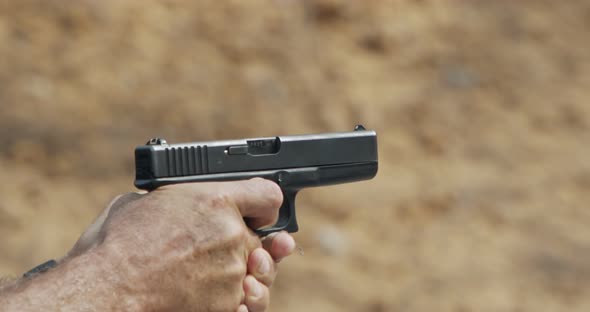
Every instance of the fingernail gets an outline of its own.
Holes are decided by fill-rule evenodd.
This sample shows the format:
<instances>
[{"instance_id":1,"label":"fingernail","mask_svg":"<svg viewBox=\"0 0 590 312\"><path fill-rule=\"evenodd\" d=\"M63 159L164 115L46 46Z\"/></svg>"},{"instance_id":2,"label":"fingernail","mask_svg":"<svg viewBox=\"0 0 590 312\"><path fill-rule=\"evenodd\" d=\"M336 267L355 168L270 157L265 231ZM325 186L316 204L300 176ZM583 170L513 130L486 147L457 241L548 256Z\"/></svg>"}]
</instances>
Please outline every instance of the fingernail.
<instances>
[{"instance_id":1,"label":"fingernail","mask_svg":"<svg viewBox=\"0 0 590 312\"><path fill-rule=\"evenodd\" d=\"M267 274L270 270L270 264L268 258L261 254L263 253L259 252L259 258L258 271L261 274Z\"/></svg>"},{"instance_id":2,"label":"fingernail","mask_svg":"<svg viewBox=\"0 0 590 312\"><path fill-rule=\"evenodd\" d=\"M247 280L249 292L249 296L254 298L258 298L262 296L262 288L255 278L250 278Z\"/></svg>"}]
</instances>

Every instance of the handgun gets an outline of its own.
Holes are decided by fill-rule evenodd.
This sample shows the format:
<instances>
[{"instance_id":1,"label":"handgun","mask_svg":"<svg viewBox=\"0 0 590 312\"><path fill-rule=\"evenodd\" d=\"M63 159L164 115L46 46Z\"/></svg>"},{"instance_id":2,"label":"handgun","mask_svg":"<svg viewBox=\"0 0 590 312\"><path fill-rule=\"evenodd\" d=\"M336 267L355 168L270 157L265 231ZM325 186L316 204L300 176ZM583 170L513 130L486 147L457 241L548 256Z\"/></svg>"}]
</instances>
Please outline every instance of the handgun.
<instances>
[{"instance_id":1,"label":"handgun","mask_svg":"<svg viewBox=\"0 0 590 312\"><path fill-rule=\"evenodd\" d=\"M295 197L302 188L351 182L370 179L376 175L378 168L377 136L375 131L367 130L361 125L357 125L352 132L343 132L270 137L171 144L160 138L152 138L144 145L135 148L136 187L149 191L168 184L195 182L241 180L259 177L274 181L279 185L283 193L283 202L280 208L278 220L274 226L253 230L258 236L264 236L277 231L298 232L298 227L295 211Z\"/></svg>"}]
</instances>

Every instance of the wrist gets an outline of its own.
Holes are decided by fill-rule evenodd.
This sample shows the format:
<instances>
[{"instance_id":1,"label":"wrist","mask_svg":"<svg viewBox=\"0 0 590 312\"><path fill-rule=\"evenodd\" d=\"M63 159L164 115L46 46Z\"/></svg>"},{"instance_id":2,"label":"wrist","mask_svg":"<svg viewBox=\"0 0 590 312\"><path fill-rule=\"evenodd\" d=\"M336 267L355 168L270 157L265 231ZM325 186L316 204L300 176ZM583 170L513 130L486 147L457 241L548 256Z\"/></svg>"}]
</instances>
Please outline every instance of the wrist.
<instances>
[{"instance_id":1,"label":"wrist","mask_svg":"<svg viewBox=\"0 0 590 312\"><path fill-rule=\"evenodd\" d=\"M102 244L78 256L73 257L68 264L74 271L87 272L88 275L82 276L78 276L73 280L78 283L78 288L83 289L85 284L92 284L94 296L100 296L105 310L144 311L147 306L147 301L145 296L135 290L136 286L133 281L129 278L125 265L117 253L107 246Z\"/></svg>"},{"instance_id":2,"label":"wrist","mask_svg":"<svg viewBox=\"0 0 590 312\"><path fill-rule=\"evenodd\" d=\"M142 302L129 293L123 279L114 271L111 260L106 252L100 248L96 248L74 257L67 257L59 261L59 264L43 273L39 273L27 278L22 278L3 290L0 294L0 306L4 307L9 311L18 311L24 308L31 310L61 310L65 311L86 310L120 310L137 311L143 309Z\"/></svg>"},{"instance_id":3,"label":"wrist","mask_svg":"<svg viewBox=\"0 0 590 312\"><path fill-rule=\"evenodd\" d=\"M114 309L119 309L127 311L160 311L173 310L175 297L170 291L174 289L166 278L153 278L156 276L163 276L157 272L154 272L152 267L157 260L152 259L143 255L143 251L136 248L130 248L116 241L109 241L103 243L93 250L93 257L101 262L101 269L102 275L109 276L108 281L105 281L105 285L116 295L112 300L119 303ZM135 253L130 251L135 249Z\"/></svg>"}]
</instances>

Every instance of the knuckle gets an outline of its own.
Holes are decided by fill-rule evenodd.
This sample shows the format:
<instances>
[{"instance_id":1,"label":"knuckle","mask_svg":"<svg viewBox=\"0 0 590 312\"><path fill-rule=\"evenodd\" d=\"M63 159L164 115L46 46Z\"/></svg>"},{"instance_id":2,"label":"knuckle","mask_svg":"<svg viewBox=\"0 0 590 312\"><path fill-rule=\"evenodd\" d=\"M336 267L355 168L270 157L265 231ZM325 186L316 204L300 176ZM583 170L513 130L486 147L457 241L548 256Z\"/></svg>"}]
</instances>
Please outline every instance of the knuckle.
<instances>
[{"instance_id":1,"label":"knuckle","mask_svg":"<svg viewBox=\"0 0 590 312\"><path fill-rule=\"evenodd\" d=\"M208 194L206 197L206 202L208 206L213 208L216 209L220 209L228 207L232 206L231 205L231 199L229 194L224 192L220 192L218 193L212 194ZM194 198L196 202L200 202L204 200L202 194L194 194Z\"/></svg>"},{"instance_id":2,"label":"knuckle","mask_svg":"<svg viewBox=\"0 0 590 312\"><path fill-rule=\"evenodd\" d=\"M252 296L247 296L246 301L247 302L245 302L247 306L249 311L257 312L258 311L264 311L267 309L270 300L269 291L267 287L263 285L260 285L261 291L261 295L256 297Z\"/></svg>"},{"instance_id":3,"label":"knuckle","mask_svg":"<svg viewBox=\"0 0 590 312\"><path fill-rule=\"evenodd\" d=\"M250 235L249 231L243 221L236 218L228 218L225 223L222 234L225 238L227 240L235 244L241 244L246 242Z\"/></svg>"},{"instance_id":4,"label":"knuckle","mask_svg":"<svg viewBox=\"0 0 590 312\"><path fill-rule=\"evenodd\" d=\"M247 307L246 306L242 304L243 305L240 305L237 311L238 312L249 312Z\"/></svg>"},{"instance_id":5,"label":"knuckle","mask_svg":"<svg viewBox=\"0 0 590 312\"><path fill-rule=\"evenodd\" d=\"M263 276L256 276L257 280L261 283L268 287L272 286L272 284L274 281L274 277L270 276L268 273Z\"/></svg>"},{"instance_id":6,"label":"knuckle","mask_svg":"<svg viewBox=\"0 0 590 312\"><path fill-rule=\"evenodd\" d=\"M260 278L260 281L265 285L268 287L271 287L274 282L276 275L276 273L267 273L265 276Z\"/></svg>"},{"instance_id":7,"label":"knuckle","mask_svg":"<svg viewBox=\"0 0 590 312\"><path fill-rule=\"evenodd\" d=\"M243 280L247 273L247 268L244 262L235 258L226 265L225 264L224 270L228 276L228 280L230 281L232 285L235 285L236 283L241 284L242 280Z\"/></svg>"}]
</instances>

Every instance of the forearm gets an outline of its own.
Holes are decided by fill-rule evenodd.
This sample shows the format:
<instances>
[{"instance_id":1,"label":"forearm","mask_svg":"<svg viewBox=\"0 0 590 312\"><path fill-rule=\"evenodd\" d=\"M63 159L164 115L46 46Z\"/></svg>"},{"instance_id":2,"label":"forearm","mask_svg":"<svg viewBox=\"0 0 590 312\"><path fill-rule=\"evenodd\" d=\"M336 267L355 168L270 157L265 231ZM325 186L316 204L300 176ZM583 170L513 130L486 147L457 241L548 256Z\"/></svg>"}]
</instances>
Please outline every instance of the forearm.
<instances>
[{"instance_id":1,"label":"forearm","mask_svg":"<svg viewBox=\"0 0 590 312\"><path fill-rule=\"evenodd\" d=\"M76 257L66 259L56 267L46 272L30 278L24 278L5 285L0 291L0 305L7 311L46 311L50 310L71 311L137 310L142 309L138 301L126 291L125 282L121 276L115 273L104 253L101 249L96 248Z\"/></svg>"}]
</instances>

